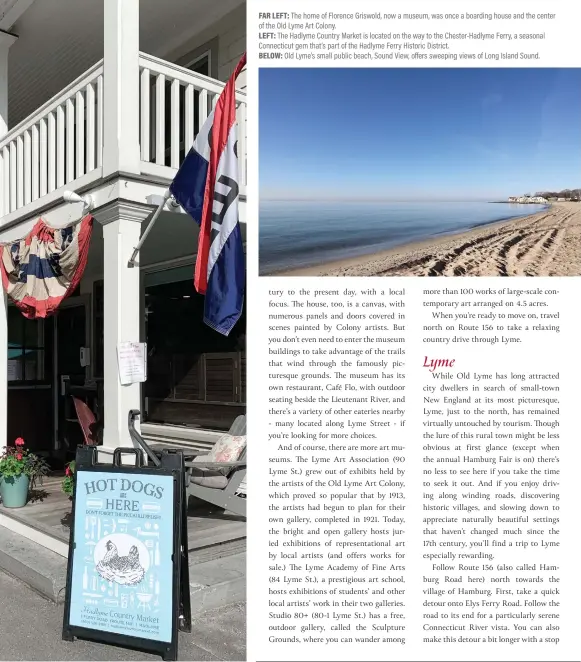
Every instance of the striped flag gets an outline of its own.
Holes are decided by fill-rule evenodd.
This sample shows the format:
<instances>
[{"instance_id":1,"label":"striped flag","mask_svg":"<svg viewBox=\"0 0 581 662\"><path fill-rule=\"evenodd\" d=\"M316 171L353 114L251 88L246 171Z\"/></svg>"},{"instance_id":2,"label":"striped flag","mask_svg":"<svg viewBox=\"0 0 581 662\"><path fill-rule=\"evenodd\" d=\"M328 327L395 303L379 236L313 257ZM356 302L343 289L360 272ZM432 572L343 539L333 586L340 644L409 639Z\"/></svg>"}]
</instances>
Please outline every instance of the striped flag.
<instances>
[{"instance_id":1,"label":"striped flag","mask_svg":"<svg viewBox=\"0 0 581 662\"><path fill-rule=\"evenodd\" d=\"M239 198L235 85L237 77L246 64L246 54L244 54L220 96L214 109L200 130L192 147L178 171L170 187L172 195L200 226L195 274L195 289L206 296L204 318L205 323L223 335L228 335L241 315L244 297L245 279L245 264L242 239L238 216L238 206Z\"/></svg>"}]
</instances>

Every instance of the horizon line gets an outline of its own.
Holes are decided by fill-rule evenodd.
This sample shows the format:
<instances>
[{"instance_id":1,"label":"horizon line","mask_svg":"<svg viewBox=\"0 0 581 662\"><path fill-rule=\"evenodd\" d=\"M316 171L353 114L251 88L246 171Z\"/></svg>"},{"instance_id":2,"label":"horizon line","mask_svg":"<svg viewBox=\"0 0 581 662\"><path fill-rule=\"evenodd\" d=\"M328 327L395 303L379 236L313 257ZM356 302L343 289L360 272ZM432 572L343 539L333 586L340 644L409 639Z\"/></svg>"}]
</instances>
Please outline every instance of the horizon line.
<instances>
[{"instance_id":1,"label":"horizon line","mask_svg":"<svg viewBox=\"0 0 581 662\"><path fill-rule=\"evenodd\" d=\"M377 197L367 196L355 197L327 196L323 197L310 195L291 197L289 195L279 196L273 196L269 194L263 195L259 195L259 202L264 201L295 202L295 201L316 202L427 202L470 202L474 201L485 202L501 202L503 197L525 197L525 195L537 196L537 191L530 194L518 193L520 194L491 194L487 196L481 195L471 197L463 198L436 197L432 198L418 197ZM577 187L566 187L559 190L558 193L565 191L576 191L581 189L581 186Z\"/></svg>"},{"instance_id":2,"label":"horizon line","mask_svg":"<svg viewBox=\"0 0 581 662\"><path fill-rule=\"evenodd\" d=\"M490 196L490 197L458 199L430 198L366 198L306 198L274 197L260 198L259 202L273 201L276 202L367 202L456 202L460 203L465 202L508 202L508 200L499 199L503 196Z\"/></svg>"}]
</instances>

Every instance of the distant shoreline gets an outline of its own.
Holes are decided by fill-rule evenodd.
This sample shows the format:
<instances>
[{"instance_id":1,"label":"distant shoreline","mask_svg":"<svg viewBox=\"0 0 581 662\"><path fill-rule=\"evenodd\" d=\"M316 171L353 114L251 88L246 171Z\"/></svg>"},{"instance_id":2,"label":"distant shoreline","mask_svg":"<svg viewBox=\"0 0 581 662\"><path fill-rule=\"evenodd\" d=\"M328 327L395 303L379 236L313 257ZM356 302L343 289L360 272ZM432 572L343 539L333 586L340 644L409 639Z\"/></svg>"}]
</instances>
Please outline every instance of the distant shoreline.
<instances>
[{"instance_id":1,"label":"distant shoreline","mask_svg":"<svg viewBox=\"0 0 581 662\"><path fill-rule=\"evenodd\" d=\"M478 225L467 231L442 235L357 257L331 261L315 266L281 270L265 276L454 276L468 275L487 276L581 276L581 203L564 203L549 203L546 209L531 215L511 218Z\"/></svg>"},{"instance_id":2,"label":"distant shoreline","mask_svg":"<svg viewBox=\"0 0 581 662\"><path fill-rule=\"evenodd\" d=\"M521 220L529 216L519 216L509 215L494 220L478 221L466 226L461 230L444 230L417 240L405 241L380 251L370 251L360 255L323 261L318 265L309 265L298 267L286 267L260 273L260 277L295 275L318 275L310 273L314 270L318 271L324 268L338 268L346 264L358 264L365 260L377 257L385 257L421 247L438 244L445 241L451 241L456 237L460 237L471 232L476 229ZM552 203L547 203L546 208L550 207ZM546 209L537 213L543 214Z\"/></svg>"}]
</instances>

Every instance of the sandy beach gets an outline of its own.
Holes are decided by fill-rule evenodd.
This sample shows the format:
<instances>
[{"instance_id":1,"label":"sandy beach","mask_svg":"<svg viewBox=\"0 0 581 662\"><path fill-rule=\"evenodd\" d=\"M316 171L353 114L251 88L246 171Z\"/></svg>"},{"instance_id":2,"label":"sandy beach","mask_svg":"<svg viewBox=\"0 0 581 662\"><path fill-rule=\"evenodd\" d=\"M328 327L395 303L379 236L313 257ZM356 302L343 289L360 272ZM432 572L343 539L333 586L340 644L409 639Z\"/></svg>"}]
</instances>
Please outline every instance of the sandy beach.
<instances>
[{"instance_id":1,"label":"sandy beach","mask_svg":"<svg viewBox=\"0 0 581 662\"><path fill-rule=\"evenodd\" d=\"M581 276L581 203L559 201L543 212L512 220L494 223L457 234L444 236L398 247L378 253L332 262L317 266L277 272L274 276Z\"/></svg>"}]
</instances>

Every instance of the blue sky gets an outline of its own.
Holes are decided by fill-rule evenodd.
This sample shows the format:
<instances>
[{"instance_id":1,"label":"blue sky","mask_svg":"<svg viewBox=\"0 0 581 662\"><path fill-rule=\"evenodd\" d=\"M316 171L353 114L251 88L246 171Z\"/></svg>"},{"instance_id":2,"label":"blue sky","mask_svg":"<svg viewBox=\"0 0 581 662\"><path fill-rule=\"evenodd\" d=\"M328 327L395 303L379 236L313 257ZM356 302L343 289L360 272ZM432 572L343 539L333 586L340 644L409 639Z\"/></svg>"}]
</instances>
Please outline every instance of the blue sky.
<instances>
[{"instance_id":1,"label":"blue sky","mask_svg":"<svg viewBox=\"0 0 581 662\"><path fill-rule=\"evenodd\" d=\"M261 198L270 199L488 200L545 190L581 187L581 69L482 69L358 68L290 69L264 68L260 70L260 174Z\"/></svg>"}]
</instances>

